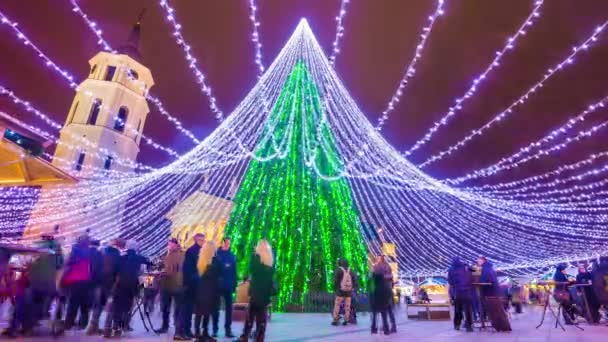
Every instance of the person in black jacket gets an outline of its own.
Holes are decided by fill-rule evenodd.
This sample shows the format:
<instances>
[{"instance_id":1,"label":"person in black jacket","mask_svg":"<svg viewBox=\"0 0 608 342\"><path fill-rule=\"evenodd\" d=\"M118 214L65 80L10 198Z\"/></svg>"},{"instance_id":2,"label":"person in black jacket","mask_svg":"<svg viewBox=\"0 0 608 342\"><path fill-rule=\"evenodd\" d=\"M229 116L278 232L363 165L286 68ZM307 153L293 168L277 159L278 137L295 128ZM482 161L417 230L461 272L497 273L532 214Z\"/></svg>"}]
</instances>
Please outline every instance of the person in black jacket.
<instances>
[{"instance_id":1,"label":"person in black jacket","mask_svg":"<svg viewBox=\"0 0 608 342\"><path fill-rule=\"evenodd\" d=\"M553 280L555 281L555 287L553 295L555 300L563 306L563 316L566 324L574 324L575 319L577 314L576 310L572 304L571 296L568 289L568 285L573 282L567 277L566 269L567 265L561 264L556 267L556 269Z\"/></svg>"},{"instance_id":2,"label":"person in black jacket","mask_svg":"<svg viewBox=\"0 0 608 342\"><path fill-rule=\"evenodd\" d=\"M91 319L91 323L87 332L88 335L95 335L101 333L99 329L99 322L102 311L105 309L107 313L105 324L105 330L107 331L111 330L112 324L111 294L118 274L121 258L121 250L125 248L125 240L118 238L112 241L111 245L107 246L102 253L102 269L101 284L99 288L99 295L96 299Z\"/></svg>"},{"instance_id":3,"label":"person in black jacket","mask_svg":"<svg viewBox=\"0 0 608 342\"><path fill-rule=\"evenodd\" d=\"M104 337L108 338L114 336L119 338L127 327L130 316L130 311L133 305L133 301L139 290L139 277L141 274L141 269L142 265L152 266L152 264L148 259L142 256L137 253L138 246L136 241L131 240L126 243L126 254L121 257L116 282L112 293L113 299L112 311L113 329L113 333L108 330L104 331Z\"/></svg>"},{"instance_id":4,"label":"person in black jacket","mask_svg":"<svg viewBox=\"0 0 608 342\"><path fill-rule=\"evenodd\" d=\"M255 321L256 327L255 342L263 342L265 338L266 325L267 321L267 310L273 294L273 279L275 268L272 248L267 240L263 239L258 242L250 264L249 272L250 276L250 285L249 292L250 298L249 309L243 332L243 334L234 342L244 342L248 341Z\"/></svg>"},{"instance_id":5,"label":"person in black jacket","mask_svg":"<svg viewBox=\"0 0 608 342\"><path fill-rule=\"evenodd\" d=\"M495 271L491 262L489 262L485 256L478 257L478 264L481 268L480 283L487 283L491 285L487 286L483 286L480 291L482 299L486 297L498 296L499 292L498 279Z\"/></svg>"},{"instance_id":6,"label":"person in black jacket","mask_svg":"<svg viewBox=\"0 0 608 342\"><path fill-rule=\"evenodd\" d=\"M592 286L584 287L580 292L580 296L586 296L586 301L587 305L584 304L585 300L583 297L581 301L581 307L588 311L590 320L593 321L589 323L599 323L600 318L599 311L600 306L598 301L593 290ZM584 284L588 285L592 284L593 278L592 273L588 271L585 264L579 264L579 273L577 274L576 281L577 284Z\"/></svg>"},{"instance_id":7,"label":"person in black jacket","mask_svg":"<svg viewBox=\"0 0 608 342\"><path fill-rule=\"evenodd\" d=\"M466 332L473 332L472 326L473 322L472 315L472 297L474 289L472 284L473 280L472 272L468 268L458 257L454 257L448 272L448 282L450 286L450 293L452 294L454 303L454 328L459 331L461 325L464 313Z\"/></svg>"},{"instance_id":8,"label":"person in black jacket","mask_svg":"<svg viewBox=\"0 0 608 342\"><path fill-rule=\"evenodd\" d=\"M97 290L101 284L103 267L103 261L102 256L98 249L100 245L100 240L91 239L89 242L90 266L90 279L87 290L88 293L83 305L84 307L83 311L80 315L78 325L79 329L85 329L89 323L89 313L91 308L95 303L97 292Z\"/></svg>"},{"instance_id":9,"label":"person in black jacket","mask_svg":"<svg viewBox=\"0 0 608 342\"><path fill-rule=\"evenodd\" d=\"M191 330L192 326L192 318L194 306L196 299L197 290L199 277L197 268L197 264L201 247L205 242L205 234L197 233L194 237L194 244L188 248L185 254L183 266L183 289L184 299L182 309L183 320L180 331L177 330L173 340L191 340L194 336Z\"/></svg>"},{"instance_id":10,"label":"person in black jacket","mask_svg":"<svg viewBox=\"0 0 608 342\"><path fill-rule=\"evenodd\" d=\"M234 336L231 329L232 321L232 303L233 295L236 290L237 282L236 257L230 250L231 242L230 238L224 237L221 248L217 250L216 257L219 267L219 298L223 298L224 302L225 314L224 329L225 327L225 337L229 338L233 338ZM219 310L216 310L213 314L213 337L216 337L219 329Z\"/></svg>"},{"instance_id":11,"label":"person in black jacket","mask_svg":"<svg viewBox=\"0 0 608 342\"><path fill-rule=\"evenodd\" d=\"M195 307L195 336L198 341L204 342L209 341L213 342L217 340L209 335L208 327L212 316L218 309L219 303L219 292L220 282L219 282L221 267L215 255L217 250L215 243L207 240L201 248L197 265L197 269L199 277ZM200 332L201 322L203 328L202 335Z\"/></svg>"}]
</instances>

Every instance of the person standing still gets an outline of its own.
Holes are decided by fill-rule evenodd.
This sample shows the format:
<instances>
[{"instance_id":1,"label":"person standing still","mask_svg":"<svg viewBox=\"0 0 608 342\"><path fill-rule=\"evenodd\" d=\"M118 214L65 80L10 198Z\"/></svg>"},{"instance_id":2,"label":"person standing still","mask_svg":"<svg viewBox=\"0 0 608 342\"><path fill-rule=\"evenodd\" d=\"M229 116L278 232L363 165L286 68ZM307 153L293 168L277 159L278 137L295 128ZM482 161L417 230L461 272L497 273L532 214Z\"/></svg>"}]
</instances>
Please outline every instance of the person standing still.
<instances>
[{"instance_id":1,"label":"person standing still","mask_svg":"<svg viewBox=\"0 0 608 342\"><path fill-rule=\"evenodd\" d=\"M249 272L251 279L249 291L250 297L249 309L242 335L233 342L248 342L255 321L256 327L254 341L259 342L263 342L265 339L268 306L271 302L271 298L274 292L273 279L275 269L274 256L271 245L264 238L258 242L250 263Z\"/></svg>"},{"instance_id":2,"label":"person standing still","mask_svg":"<svg viewBox=\"0 0 608 342\"><path fill-rule=\"evenodd\" d=\"M339 323L339 318L340 308L343 302L344 304L344 320L343 325L347 325L350 319L351 309L351 300L353 290L355 290L355 282L352 270L349 268L348 263L345 259L340 259L338 262L338 267L334 272L334 280L335 298L332 325L337 326Z\"/></svg>"},{"instance_id":3,"label":"person standing still","mask_svg":"<svg viewBox=\"0 0 608 342\"><path fill-rule=\"evenodd\" d=\"M174 306L174 322L176 331L180 331L181 318L180 315L182 302L183 276L182 272L184 260L184 253L182 252L177 239L171 238L168 243L168 251L164 259L164 273L161 279L160 286L161 290L160 295L161 300L162 322L161 328L157 333L167 333L169 326L169 320L172 302Z\"/></svg>"},{"instance_id":4,"label":"person standing still","mask_svg":"<svg viewBox=\"0 0 608 342\"><path fill-rule=\"evenodd\" d=\"M201 233L194 234L194 244L188 248L185 254L182 270L183 278L183 288L182 323L180 327L180 331L177 330L173 340L191 340L195 337L192 331L192 318L196 297L199 278L197 267L198 260L200 251L205 242L205 235Z\"/></svg>"},{"instance_id":5,"label":"person standing still","mask_svg":"<svg viewBox=\"0 0 608 342\"><path fill-rule=\"evenodd\" d=\"M236 289L237 283L236 256L230 251L231 242L230 238L225 237L222 242L221 248L217 252L216 257L219 267L220 265L219 284L219 297L224 300L225 316L224 323L225 333L225 337L229 338L233 338L234 336L231 329L232 321L232 311L233 295ZM219 309L213 315L213 337L217 337L219 328Z\"/></svg>"},{"instance_id":6,"label":"person standing still","mask_svg":"<svg viewBox=\"0 0 608 342\"><path fill-rule=\"evenodd\" d=\"M448 283L453 294L454 308L454 329L459 331L464 317L465 322L465 328L467 332L472 332L473 317L472 308L472 297L474 289L473 284L473 277L472 273L462 261L458 257L454 257L448 272Z\"/></svg>"}]
</instances>

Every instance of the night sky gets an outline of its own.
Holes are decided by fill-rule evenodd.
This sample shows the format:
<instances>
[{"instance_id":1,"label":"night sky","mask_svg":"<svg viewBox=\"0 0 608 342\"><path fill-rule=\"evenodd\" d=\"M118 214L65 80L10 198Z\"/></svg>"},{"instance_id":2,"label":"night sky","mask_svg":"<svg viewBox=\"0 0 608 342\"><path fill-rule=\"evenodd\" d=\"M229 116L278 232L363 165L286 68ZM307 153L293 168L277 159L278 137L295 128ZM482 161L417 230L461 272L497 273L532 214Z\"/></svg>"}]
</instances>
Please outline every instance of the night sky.
<instances>
[{"instance_id":1,"label":"night sky","mask_svg":"<svg viewBox=\"0 0 608 342\"><path fill-rule=\"evenodd\" d=\"M443 116L455 98L461 96L529 13L533 0L447 0L446 14L438 20L414 77L382 133L397 150L405 150L423 135L433 122ZM547 68L556 64L569 54L572 46L585 40L595 27L608 20L608 0L547 0L542 9L542 16L525 37L519 40L516 49L503 58L502 66L494 72L448 127L439 132L432 142L411 157L417 163L456 142L471 130L480 126L506 107L541 78ZM388 102L413 54L422 26L435 7L435 0L351 0L345 20L345 35L336 65L338 73L360 107L374 124ZM551 79L536 95L509 118L455 154L427 168L430 174L439 178L458 175L490 164L515 151L533 139L537 139L572 116L608 94L608 29L595 47L577 57L576 64ZM156 0L79 0L83 10L99 23L107 40L115 47L124 42L141 9L148 8L143 22L141 50L144 64L150 68L156 83L151 92L164 102L166 108L200 138L205 137L219 125L208 108L206 97L201 94ZM247 0L173 0L176 15L222 110L228 114L257 82ZM0 7L48 55L80 80L89 73L88 60L100 50L93 35L78 16L73 13L68 0L0 0ZM0 25L0 83L32 103L60 123L64 122L74 94L65 81L45 67L29 48L20 43L6 25ZM321 45L328 54L335 34L335 18L341 2L337 0L258 0L263 62L269 65L301 19L306 16ZM531 175L587 157L589 153L608 150L607 133L599 132L594 138L494 179L503 180ZM193 146L190 140L182 136L152 107L144 132L162 144L184 153ZM170 157L143 144L139 160L147 165L160 166L170 162ZM0 96L0 110L50 130L30 114ZM607 111L592 115L581 127L587 127L607 120Z\"/></svg>"}]
</instances>

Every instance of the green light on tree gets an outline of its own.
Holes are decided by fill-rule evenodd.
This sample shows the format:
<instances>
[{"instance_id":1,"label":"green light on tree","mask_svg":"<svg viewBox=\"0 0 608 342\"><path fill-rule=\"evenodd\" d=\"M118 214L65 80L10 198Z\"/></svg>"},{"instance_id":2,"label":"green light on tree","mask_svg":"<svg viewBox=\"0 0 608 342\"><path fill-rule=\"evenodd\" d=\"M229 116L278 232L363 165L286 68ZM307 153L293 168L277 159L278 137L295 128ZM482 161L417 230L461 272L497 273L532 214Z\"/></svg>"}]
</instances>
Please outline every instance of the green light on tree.
<instances>
[{"instance_id":1,"label":"green light on tree","mask_svg":"<svg viewBox=\"0 0 608 342\"><path fill-rule=\"evenodd\" d=\"M232 238L234 250L237 255L239 272L245 276L256 242L262 238L267 238L275 249L278 310L284 309L285 305L301 303L307 291L331 291L333 274L337 258L346 258L352 269L363 276L367 271L367 250L360 233L360 221L348 181L344 178L330 181L322 179L311 167L313 160L322 175L335 176L342 170L340 156L329 124L322 120L320 97L307 69L303 62L298 62L289 76L269 117L256 149L257 157L268 157L282 151L281 157L262 162L253 159L246 172L242 183L234 199L235 205L224 232Z\"/></svg>"}]
</instances>

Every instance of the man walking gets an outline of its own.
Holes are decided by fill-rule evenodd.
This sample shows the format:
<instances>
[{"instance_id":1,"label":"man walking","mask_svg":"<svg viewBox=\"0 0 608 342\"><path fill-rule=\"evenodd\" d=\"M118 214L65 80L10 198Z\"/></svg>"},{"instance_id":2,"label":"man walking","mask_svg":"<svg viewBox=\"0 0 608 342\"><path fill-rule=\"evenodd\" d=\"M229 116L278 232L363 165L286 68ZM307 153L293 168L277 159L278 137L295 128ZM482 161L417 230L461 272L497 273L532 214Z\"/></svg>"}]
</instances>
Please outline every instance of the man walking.
<instances>
[{"instance_id":1,"label":"man walking","mask_svg":"<svg viewBox=\"0 0 608 342\"><path fill-rule=\"evenodd\" d=\"M230 238L225 237L222 242L221 248L217 251L216 258L220 267L221 265L220 272L219 292L220 298L223 298L225 310L225 321L224 325L225 331L225 337L230 338L234 337L231 330L232 318L232 309L233 295L236 289L237 283L236 260L235 255L230 250L231 242ZM213 337L216 337L219 329L219 310L213 314Z\"/></svg>"}]
</instances>

